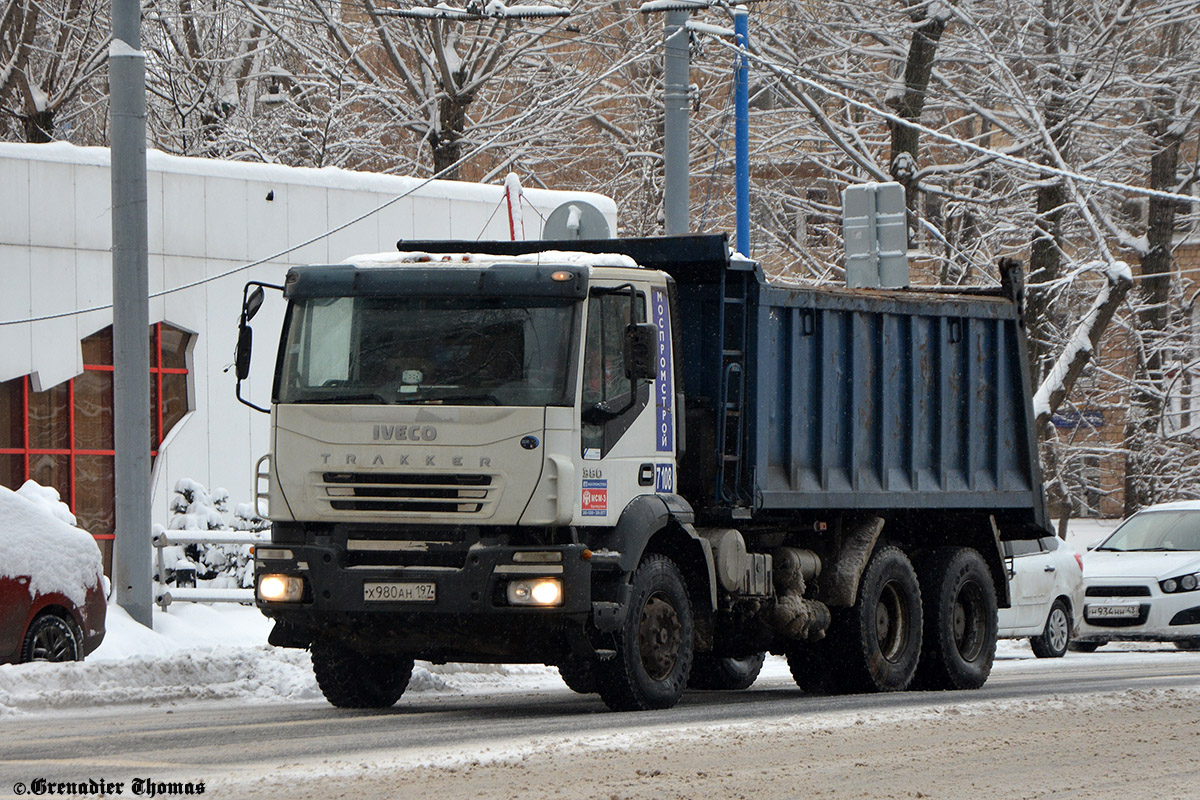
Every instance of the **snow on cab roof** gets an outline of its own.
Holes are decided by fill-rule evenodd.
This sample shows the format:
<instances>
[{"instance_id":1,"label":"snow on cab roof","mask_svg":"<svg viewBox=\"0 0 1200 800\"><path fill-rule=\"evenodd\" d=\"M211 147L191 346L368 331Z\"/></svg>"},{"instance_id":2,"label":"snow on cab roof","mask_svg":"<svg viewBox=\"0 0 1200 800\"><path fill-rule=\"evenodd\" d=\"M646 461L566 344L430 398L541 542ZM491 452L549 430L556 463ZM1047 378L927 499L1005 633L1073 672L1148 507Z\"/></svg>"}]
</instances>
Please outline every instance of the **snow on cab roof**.
<instances>
[{"instance_id":1,"label":"snow on cab roof","mask_svg":"<svg viewBox=\"0 0 1200 800\"><path fill-rule=\"evenodd\" d=\"M568 251L549 250L540 252L520 255L499 255L464 252L451 254L408 251L356 255L342 262L361 268L400 266L414 264L478 265L483 266L500 263L544 264L601 267L639 268L635 260L626 255L612 253L602 254Z\"/></svg>"}]
</instances>

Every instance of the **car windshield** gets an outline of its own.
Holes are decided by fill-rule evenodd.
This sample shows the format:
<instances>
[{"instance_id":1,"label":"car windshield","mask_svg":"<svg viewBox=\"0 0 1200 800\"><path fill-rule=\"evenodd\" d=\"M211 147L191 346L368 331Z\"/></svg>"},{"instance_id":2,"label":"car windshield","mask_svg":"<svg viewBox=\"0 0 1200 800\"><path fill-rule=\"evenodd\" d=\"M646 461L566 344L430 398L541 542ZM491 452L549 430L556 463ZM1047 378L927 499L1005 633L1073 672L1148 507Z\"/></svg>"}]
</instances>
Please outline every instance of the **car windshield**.
<instances>
[{"instance_id":1,"label":"car windshield","mask_svg":"<svg viewBox=\"0 0 1200 800\"><path fill-rule=\"evenodd\" d=\"M1096 549L1112 551L1200 551L1200 510L1176 510L1172 511L1147 511L1136 514L1130 518Z\"/></svg>"},{"instance_id":2,"label":"car windshield","mask_svg":"<svg viewBox=\"0 0 1200 800\"><path fill-rule=\"evenodd\" d=\"M574 341L575 303L570 300L481 297L409 298L342 297L298 300L291 305L276 400L280 403L477 404L532 406L570 404L570 342Z\"/></svg>"}]
</instances>

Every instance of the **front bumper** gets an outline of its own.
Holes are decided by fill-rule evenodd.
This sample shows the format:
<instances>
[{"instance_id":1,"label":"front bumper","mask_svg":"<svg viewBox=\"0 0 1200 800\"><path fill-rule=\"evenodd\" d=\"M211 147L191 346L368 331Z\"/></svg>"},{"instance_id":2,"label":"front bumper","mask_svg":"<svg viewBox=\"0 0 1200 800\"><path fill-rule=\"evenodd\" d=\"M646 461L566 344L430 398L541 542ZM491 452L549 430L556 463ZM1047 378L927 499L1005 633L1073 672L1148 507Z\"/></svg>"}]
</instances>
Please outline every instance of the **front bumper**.
<instances>
[{"instance_id":1,"label":"front bumper","mask_svg":"<svg viewBox=\"0 0 1200 800\"><path fill-rule=\"evenodd\" d=\"M439 560L449 566L356 564L345 547L332 544L289 545L291 560L261 560L256 565L256 574L287 574L300 576L306 584L301 601L292 603L256 601L259 608L277 623L271 643L303 648L319 637L332 637L359 651L401 654L433 661L452 661L554 663L580 647L592 608L592 564L583 558L585 546L577 544L544 547L475 544L456 549L442 549ZM551 576L563 581L562 605L550 607L510 605L506 596L509 581ZM366 584L434 585L435 600L366 600ZM518 562L514 555L529 551L561 553L561 560L551 563Z\"/></svg>"},{"instance_id":2,"label":"front bumper","mask_svg":"<svg viewBox=\"0 0 1200 800\"><path fill-rule=\"evenodd\" d=\"M1163 593L1156 578L1116 578L1091 578L1086 581L1082 620L1075 639L1079 641L1172 641L1200 638L1200 591ZM1114 610L1129 616L1113 616ZM1126 613L1121 609L1136 609Z\"/></svg>"}]
</instances>

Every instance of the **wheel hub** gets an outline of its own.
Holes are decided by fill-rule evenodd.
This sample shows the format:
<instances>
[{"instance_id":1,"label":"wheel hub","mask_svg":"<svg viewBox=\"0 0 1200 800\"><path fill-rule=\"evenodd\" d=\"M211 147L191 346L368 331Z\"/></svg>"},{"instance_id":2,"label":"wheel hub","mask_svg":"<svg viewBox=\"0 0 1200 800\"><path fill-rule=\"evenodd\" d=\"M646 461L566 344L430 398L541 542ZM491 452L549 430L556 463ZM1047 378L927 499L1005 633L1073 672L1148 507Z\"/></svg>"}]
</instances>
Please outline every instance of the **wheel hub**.
<instances>
[{"instance_id":1,"label":"wheel hub","mask_svg":"<svg viewBox=\"0 0 1200 800\"><path fill-rule=\"evenodd\" d=\"M639 649L643 666L650 677L655 680L662 680L670 674L676 664L682 640L682 626L675 608L662 594L655 594L648 599L642 610L639 627Z\"/></svg>"},{"instance_id":2,"label":"wheel hub","mask_svg":"<svg viewBox=\"0 0 1200 800\"><path fill-rule=\"evenodd\" d=\"M896 662L906 640L907 618L900 588L893 583L888 583L881 593L876 608L876 634L881 653L887 661Z\"/></svg>"}]
</instances>

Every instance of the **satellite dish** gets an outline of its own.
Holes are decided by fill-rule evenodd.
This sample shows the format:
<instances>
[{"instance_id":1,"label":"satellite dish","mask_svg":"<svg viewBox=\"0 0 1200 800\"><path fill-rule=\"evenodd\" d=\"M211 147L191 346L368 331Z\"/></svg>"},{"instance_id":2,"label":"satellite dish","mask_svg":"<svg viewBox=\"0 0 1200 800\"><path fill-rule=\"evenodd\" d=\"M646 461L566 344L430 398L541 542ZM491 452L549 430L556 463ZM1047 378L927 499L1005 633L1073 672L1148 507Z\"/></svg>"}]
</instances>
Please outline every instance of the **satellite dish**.
<instances>
[{"instance_id":1,"label":"satellite dish","mask_svg":"<svg viewBox=\"0 0 1200 800\"><path fill-rule=\"evenodd\" d=\"M571 201L559 206L550 214L545 223L542 236L546 240L579 240L606 239L612 236L608 221L602 212L593 205L584 201Z\"/></svg>"}]
</instances>

